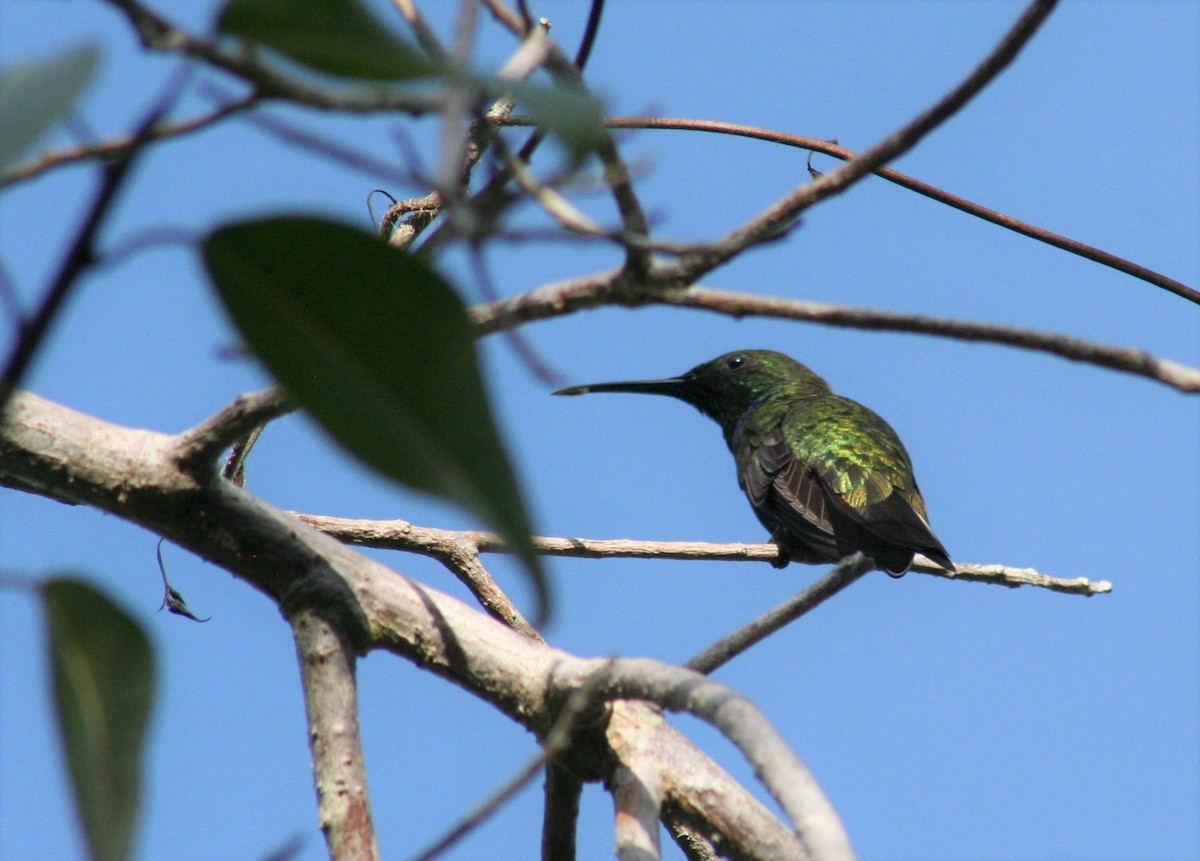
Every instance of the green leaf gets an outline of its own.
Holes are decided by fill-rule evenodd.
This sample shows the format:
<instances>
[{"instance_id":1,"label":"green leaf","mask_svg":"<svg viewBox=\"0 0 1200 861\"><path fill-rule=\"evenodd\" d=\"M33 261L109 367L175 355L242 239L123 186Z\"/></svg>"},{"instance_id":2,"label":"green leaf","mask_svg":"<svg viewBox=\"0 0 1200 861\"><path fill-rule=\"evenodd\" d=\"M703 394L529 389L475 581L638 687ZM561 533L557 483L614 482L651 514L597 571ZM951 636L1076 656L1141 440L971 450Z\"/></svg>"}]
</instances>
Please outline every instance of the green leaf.
<instances>
[{"instance_id":1,"label":"green leaf","mask_svg":"<svg viewBox=\"0 0 1200 861\"><path fill-rule=\"evenodd\" d=\"M98 63L99 53L94 47L86 46L69 51L44 62L15 66L0 73L0 170L23 156L32 145L56 123L70 115L79 94L92 77Z\"/></svg>"},{"instance_id":2,"label":"green leaf","mask_svg":"<svg viewBox=\"0 0 1200 861\"><path fill-rule=\"evenodd\" d=\"M281 383L339 443L370 466L404 484L449 499L470 510L504 537L533 577L542 618L548 610L548 592L517 484L492 417L478 367L474 332L461 301L445 280L425 263L358 230L334 223L309 218L273 218L222 226L205 240L203 254L212 280L242 336Z\"/></svg>"},{"instance_id":3,"label":"green leaf","mask_svg":"<svg viewBox=\"0 0 1200 861\"><path fill-rule=\"evenodd\" d=\"M417 48L386 29L356 0L229 0L220 13L217 25L220 32L267 46L312 69L343 77L373 80L402 80L423 77L436 73L437 68Z\"/></svg>"},{"instance_id":4,"label":"green leaf","mask_svg":"<svg viewBox=\"0 0 1200 861\"><path fill-rule=\"evenodd\" d=\"M77 805L93 861L125 861L130 855L139 802L144 737L153 699L154 661L150 641L141 626L101 592L79 580L58 578L43 585L42 594L48 622L50 668L59 723Z\"/></svg>"},{"instance_id":5,"label":"green leaf","mask_svg":"<svg viewBox=\"0 0 1200 861\"><path fill-rule=\"evenodd\" d=\"M605 133L603 104L587 92L568 85L560 84L548 87L526 82L514 82L496 78L486 78L481 80L485 89L494 99L509 93L534 116L540 125L549 131L565 145L574 159L578 160L592 151L602 141Z\"/></svg>"}]
</instances>

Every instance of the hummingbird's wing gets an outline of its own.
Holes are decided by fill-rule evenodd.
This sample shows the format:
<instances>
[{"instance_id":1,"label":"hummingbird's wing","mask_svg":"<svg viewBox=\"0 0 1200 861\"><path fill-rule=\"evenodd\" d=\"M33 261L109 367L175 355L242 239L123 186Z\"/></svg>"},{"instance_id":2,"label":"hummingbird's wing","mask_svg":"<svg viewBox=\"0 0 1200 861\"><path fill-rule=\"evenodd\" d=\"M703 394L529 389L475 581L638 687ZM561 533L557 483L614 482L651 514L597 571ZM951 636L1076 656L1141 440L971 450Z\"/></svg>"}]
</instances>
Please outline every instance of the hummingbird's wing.
<instances>
[{"instance_id":1,"label":"hummingbird's wing","mask_svg":"<svg viewBox=\"0 0 1200 861\"><path fill-rule=\"evenodd\" d=\"M791 557L804 562L836 561L846 554L840 554L833 521L836 516L827 490L814 472L806 468L794 455L783 434L782 429L778 427L747 440L738 457L739 481L760 520Z\"/></svg>"},{"instance_id":2,"label":"hummingbird's wing","mask_svg":"<svg viewBox=\"0 0 1200 861\"><path fill-rule=\"evenodd\" d=\"M853 401L834 396L792 407L783 414L767 418L767 426L746 423L738 457L740 482L760 519L793 557L801 561L835 561L860 549L892 573L903 573L911 563L913 551L920 552L952 571L953 567L943 547L931 531L907 453L895 433L880 417Z\"/></svg>"}]
</instances>

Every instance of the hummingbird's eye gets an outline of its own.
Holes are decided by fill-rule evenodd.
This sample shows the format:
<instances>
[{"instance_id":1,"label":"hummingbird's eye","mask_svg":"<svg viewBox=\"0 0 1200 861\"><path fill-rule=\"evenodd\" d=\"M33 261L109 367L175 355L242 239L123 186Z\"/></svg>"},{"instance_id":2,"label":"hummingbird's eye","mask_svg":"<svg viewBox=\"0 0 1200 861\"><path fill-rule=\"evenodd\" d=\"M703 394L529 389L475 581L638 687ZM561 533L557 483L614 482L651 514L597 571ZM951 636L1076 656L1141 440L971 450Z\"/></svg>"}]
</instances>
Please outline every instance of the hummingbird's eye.
<instances>
[{"instance_id":1,"label":"hummingbird's eye","mask_svg":"<svg viewBox=\"0 0 1200 861\"><path fill-rule=\"evenodd\" d=\"M744 365L746 360L744 355L740 354L736 354L729 357L726 361L727 369L734 370Z\"/></svg>"}]
</instances>

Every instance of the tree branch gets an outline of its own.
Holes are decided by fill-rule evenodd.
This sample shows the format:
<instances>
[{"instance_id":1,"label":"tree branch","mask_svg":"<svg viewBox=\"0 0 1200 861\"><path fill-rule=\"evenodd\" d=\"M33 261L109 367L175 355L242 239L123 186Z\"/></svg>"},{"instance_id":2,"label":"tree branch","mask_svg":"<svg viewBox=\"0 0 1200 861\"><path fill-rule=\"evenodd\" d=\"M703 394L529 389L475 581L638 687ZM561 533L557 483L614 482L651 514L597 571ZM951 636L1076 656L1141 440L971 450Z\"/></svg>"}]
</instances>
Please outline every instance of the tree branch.
<instances>
[{"instance_id":1,"label":"tree branch","mask_svg":"<svg viewBox=\"0 0 1200 861\"><path fill-rule=\"evenodd\" d=\"M787 228L805 210L819 202L842 192L856 182L913 147L922 138L959 110L1012 62L1057 4L1057 0L1034 0L989 56L958 86L937 103L874 147L848 161L840 167L795 190L759 215L715 242L708 251L670 264L663 276L678 285L690 284L750 246Z\"/></svg>"},{"instance_id":2,"label":"tree branch","mask_svg":"<svg viewBox=\"0 0 1200 861\"><path fill-rule=\"evenodd\" d=\"M655 711L648 709L614 709L606 730L606 738L616 761L606 782L614 802L616 855L619 861L656 861L661 858L659 823L663 792L660 776L661 765L657 752L652 745L653 735L644 731L640 718L649 715L653 720Z\"/></svg>"},{"instance_id":3,"label":"tree branch","mask_svg":"<svg viewBox=\"0 0 1200 861\"><path fill-rule=\"evenodd\" d=\"M544 640L537 630L529 623L495 581L479 558L479 551L468 542L459 540L437 541L429 546L426 555L432 555L445 565L471 592L479 603L492 617L525 635L539 641Z\"/></svg>"},{"instance_id":4,"label":"tree branch","mask_svg":"<svg viewBox=\"0 0 1200 861\"><path fill-rule=\"evenodd\" d=\"M7 168L0 177L0 189L25 181L36 178L53 169L92 160L125 158L138 141L134 135L127 135L99 143L80 146L70 149L47 152L33 160ZM258 95L253 92L241 98L231 101L208 113L183 121L172 123L157 123L147 131L143 141L157 141L182 137L207 128L231 116L248 110L258 102Z\"/></svg>"},{"instance_id":5,"label":"tree branch","mask_svg":"<svg viewBox=\"0 0 1200 861\"><path fill-rule=\"evenodd\" d=\"M837 564L827 575L792 598L717 642L682 665L706 676L750 647L811 610L872 570L871 562L861 553L856 553Z\"/></svg>"},{"instance_id":6,"label":"tree branch","mask_svg":"<svg viewBox=\"0 0 1200 861\"><path fill-rule=\"evenodd\" d=\"M479 531L455 531L419 526L403 520L363 520L292 512L298 519L339 540L357 546L408 551L437 557L440 548L460 542L480 553L508 553L508 548L496 534ZM532 536L534 548L543 555L590 559L629 558L776 562L779 548L771 542L762 544L642 541L626 539L567 538ZM1029 568L1017 568L995 564L956 563L957 573L950 573L918 555L910 571L951 579L985 582L1012 588L1029 585L1069 594L1092 595L1110 592L1113 586L1107 581L1091 581L1084 578L1065 579L1049 576Z\"/></svg>"},{"instance_id":7,"label":"tree branch","mask_svg":"<svg viewBox=\"0 0 1200 861\"><path fill-rule=\"evenodd\" d=\"M544 804L542 835L542 861L575 861L577 824L583 785L583 780L572 771L554 760L548 760L545 769Z\"/></svg>"},{"instance_id":8,"label":"tree branch","mask_svg":"<svg viewBox=\"0 0 1200 861\"><path fill-rule=\"evenodd\" d=\"M719 729L743 754L754 767L756 775L788 815L797 834L813 858L823 861L855 858L841 822L811 774L749 700L727 687L692 671L645 659L623 659L609 664L606 678L598 684L598 693L607 699L628 698L648 700L669 710L687 712ZM598 668L588 667L595 662L581 662L572 667L555 667L554 684L562 690L570 690L592 678Z\"/></svg>"},{"instance_id":9,"label":"tree branch","mask_svg":"<svg viewBox=\"0 0 1200 861\"><path fill-rule=\"evenodd\" d=\"M636 296L615 294L619 272L611 270L547 285L504 299L470 308L471 317L483 335L531 322L559 317L582 310L617 304L633 307L659 304L708 310L734 317L758 316L807 321L848 328L923 333L962 340L1002 344L1055 355L1075 361L1145 377L1184 392L1200 392L1200 370L1141 350L1095 343L1062 335L1019 328L829 304L804 300L753 295L695 285L667 291L644 292Z\"/></svg>"},{"instance_id":10,"label":"tree branch","mask_svg":"<svg viewBox=\"0 0 1200 861\"><path fill-rule=\"evenodd\" d=\"M261 99L280 98L318 109L356 113L397 111L420 115L439 111L444 99L444 94L389 90L375 88L356 90L328 90L285 75L262 63L246 52L225 51L213 43L196 37L135 0L104 0L126 18L143 46L152 50L185 55L206 65L226 72L249 83Z\"/></svg>"},{"instance_id":11,"label":"tree branch","mask_svg":"<svg viewBox=\"0 0 1200 861\"><path fill-rule=\"evenodd\" d=\"M1071 360L1145 377L1184 392L1200 392L1200 370L1171 360L1158 358L1142 350L1095 343L1059 334L944 318L905 314L800 300L750 295L695 285L661 296L657 302L712 311L735 317L756 316L817 322L838 327L931 334L960 340L994 343L1047 353Z\"/></svg>"},{"instance_id":12,"label":"tree branch","mask_svg":"<svg viewBox=\"0 0 1200 861\"><path fill-rule=\"evenodd\" d=\"M895 184L984 220L1137 278L1200 305L1200 292L1183 283L1113 254L983 206L887 167L879 167L872 174ZM855 152L832 142L759 127L720 121L663 117L619 117L605 119L606 126L615 129L649 129L682 130L731 135L767 141L818 152L846 161L858 157ZM535 124L530 117L511 115L495 120L503 125L528 126Z\"/></svg>"},{"instance_id":13,"label":"tree branch","mask_svg":"<svg viewBox=\"0 0 1200 861\"><path fill-rule=\"evenodd\" d=\"M331 861L379 861L380 855L372 820L359 724L354 650L333 624L312 607L303 607L291 620L301 672L318 804L318 821L327 843Z\"/></svg>"},{"instance_id":14,"label":"tree branch","mask_svg":"<svg viewBox=\"0 0 1200 861\"><path fill-rule=\"evenodd\" d=\"M278 385L255 393L239 395L234 401L206 420L181 434L178 439L177 455L180 468L186 472L201 470L215 471L216 460L223 451L269 421L293 411L298 407Z\"/></svg>"},{"instance_id":15,"label":"tree branch","mask_svg":"<svg viewBox=\"0 0 1200 861\"><path fill-rule=\"evenodd\" d=\"M131 169L148 141L152 130L173 105L185 78L177 73L169 81L162 94L150 108L131 135L131 142L115 160L104 162L100 185L68 249L63 256L54 278L36 310L20 324L16 341L5 363L0 380L0 414L22 380L42 342L67 298L85 272L97 262L96 242L99 234Z\"/></svg>"},{"instance_id":16,"label":"tree branch","mask_svg":"<svg viewBox=\"0 0 1200 861\"><path fill-rule=\"evenodd\" d=\"M584 660L524 636L453 599L366 558L228 482L215 477L199 478L179 468L180 451L190 448L187 438L116 426L23 392L14 397L0 424L0 484L20 487L54 499L88 505L145 527L227 570L273 599L291 620L311 611L339 634L351 654L383 648L464 687L543 738L550 732L573 692L587 687L603 698L647 697L698 714L728 732L763 770L764 779L810 838L823 845L829 840L828 802L808 810L816 785L803 780L794 756L781 756L779 738L759 714L734 693L693 673L649 661ZM679 736L662 730L655 745L666 761L690 761L711 781L708 798L692 797L694 775L680 773L664 784L673 806L697 812L717 832L730 835L761 826L761 808L745 790L695 755Z\"/></svg>"}]
</instances>

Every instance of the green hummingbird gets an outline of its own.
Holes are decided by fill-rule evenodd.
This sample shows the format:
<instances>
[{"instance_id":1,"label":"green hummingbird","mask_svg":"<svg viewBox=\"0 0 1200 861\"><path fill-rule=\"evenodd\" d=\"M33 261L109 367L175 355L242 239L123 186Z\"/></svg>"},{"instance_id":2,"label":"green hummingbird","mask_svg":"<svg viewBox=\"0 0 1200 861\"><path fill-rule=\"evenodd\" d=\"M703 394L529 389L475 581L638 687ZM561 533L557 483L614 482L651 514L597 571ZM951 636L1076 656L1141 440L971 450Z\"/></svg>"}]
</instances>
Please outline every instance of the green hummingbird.
<instances>
[{"instance_id":1,"label":"green hummingbird","mask_svg":"<svg viewBox=\"0 0 1200 861\"><path fill-rule=\"evenodd\" d=\"M674 378L571 386L557 391L556 395L578 395L594 392L626 392L668 395L690 404L720 424L729 449L735 455L739 484L780 550L777 568L792 560L808 563L835 562L859 550L895 577L905 573L917 551L952 573L956 569L931 528L908 454L894 430L881 417L856 401L834 394L827 382L806 366L781 353L767 350L740 350L723 355Z\"/></svg>"}]
</instances>

